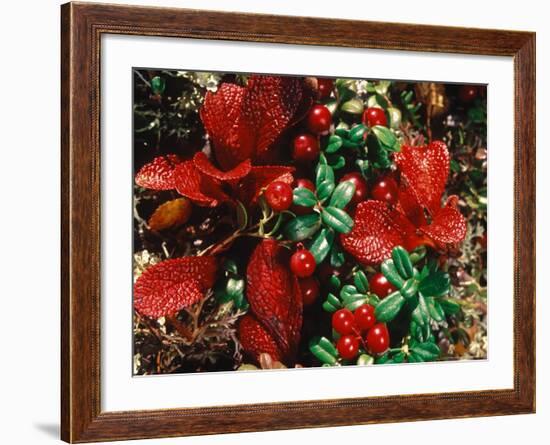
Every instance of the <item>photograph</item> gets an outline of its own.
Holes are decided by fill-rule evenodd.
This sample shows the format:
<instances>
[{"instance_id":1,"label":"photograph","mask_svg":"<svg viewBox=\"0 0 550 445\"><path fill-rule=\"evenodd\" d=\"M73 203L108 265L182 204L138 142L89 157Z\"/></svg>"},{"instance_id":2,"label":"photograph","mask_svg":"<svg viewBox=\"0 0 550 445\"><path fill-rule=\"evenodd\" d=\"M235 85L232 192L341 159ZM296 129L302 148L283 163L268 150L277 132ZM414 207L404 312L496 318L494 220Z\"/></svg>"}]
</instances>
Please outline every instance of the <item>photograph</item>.
<instances>
[{"instance_id":1,"label":"photograph","mask_svg":"<svg viewBox=\"0 0 550 445\"><path fill-rule=\"evenodd\" d=\"M133 67L132 71L133 111L133 216L133 326L133 376L228 371L280 370L294 368L369 366L488 359L487 312L487 85L416 80L331 78L312 74L292 75L193 71L155 67Z\"/></svg>"}]
</instances>

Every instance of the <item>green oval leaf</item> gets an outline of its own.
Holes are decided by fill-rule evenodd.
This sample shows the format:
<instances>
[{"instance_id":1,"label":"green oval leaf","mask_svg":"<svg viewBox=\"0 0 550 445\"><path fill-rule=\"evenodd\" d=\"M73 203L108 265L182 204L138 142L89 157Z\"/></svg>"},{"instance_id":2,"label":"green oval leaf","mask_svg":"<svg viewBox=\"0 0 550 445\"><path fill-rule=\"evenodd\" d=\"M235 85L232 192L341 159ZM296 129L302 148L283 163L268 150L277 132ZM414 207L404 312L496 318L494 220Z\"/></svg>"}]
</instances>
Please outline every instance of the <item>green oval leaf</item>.
<instances>
[{"instance_id":1,"label":"green oval leaf","mask_svg":"<svg viewBox=\"0 0 550 445\"><path fill-rule=\"evenodd\" d=\"M359 124L355 126L350 130L349 134L349 138L352 142L357 143L359 143L363 141L368 130L368 128L363 124Z\"/></svg>"},{"instance_id":2,"label":"green oval leaf","mask_svg":"<svg viewBox=\"0 0 550 445\"><path fill-rule=\"evenodd\" d=\"M395 286L400 289L404 283L404 279L400 275L397 270L392 259L388 259L383 262L381 266L381 270L384 276Z\"/></svg>"},{"instance_id":3,"label":"green oval leaf","mask_svg":"<svg viewBox=\"0 0 550 445\"><path fill-rule=\"evenodd\" d=\"M334 240L334 231L330 229L324 228L319 231L310 244L309 243L308 249L313 255L317 264L320 264L326 257L330 251Z\"/></svg>"},{"instance_id":4,"label":"green oval leaf","mask_svg":"<svg viewBox=\"0 0 550 445\"><path fill-rule=\"evenodd\" d=\"M334 183L334 173L333 168L326 164L326 158L321 158L316 170L316 188L319 189L320 185L325 181Z\"/></svg>"},{"instance_id":5,"label":"green oval leaf","mask_svg":"<svg viewBox=\"0 0 550 445\"><path fill-rule=\"evenodd\" d=\"M155 76L151 81L151 87L154 94L162 94L165 90L166 84L165 79L158 76Z\"/></svg>"},{"instance_id":6,"label":"green oval leaf","mask_svg":"<svg viewBox=\"0 0 550 445\"><path fill-rule=\"evenodd\" d=\"M446 314L453 315L459 312L461 308L461 307L457 300L452 298L446 298L442 299L437 300L442 308Z\"/></svg>"},{"instance_id":7,"label":"green oval leaf","mask_svg":"<svg viewBox=\"0 0 550 445\"><path fill-rule=\"evenodd\" d=\"M394 262L395 266L399 273L403 278L411 278L414 272L412 263L409 256L408 252L404 248L400 246L396 246L392 251L392 258Z\"/></svg>"},{"instance_id":8,"label":"green oval leaf","mask_svg":"<svg viewBox=\"0 0 550 445\"><path fill-rule=\"evenodd\" d=\"M355 285L358 290L363 293L367 293L369 289L369 285L367 277L365 273L361 270L357 270L354 274L353 278L354 282Z\"/></svg>"},{"instance_id":9,"label":"green oval leaf","mask_svg":"<svg viewBox=\"0 0 550 445\"><path fill-rule=\"evenodd\" d=\"M337 152L342 146L343 142L341 137L335 134L329 137L328 144L325 150L325 152L330 154L333 153Z\"/></svg>"},{"instance_id":10,"label":"green oval leaf","mask_svg":"<svg viewBox=\"0 0 550 445\"><path fill-rule=\"evenodd\" d=\"M304 187L298 187L293 190L293 204L306 207L313 207L317 203L317 199L314 193L310 190Z\"/></svg>"},{"instance_id":11,"label":"green oval leaf","mask_svg":"<svg viewBox=\"0 0 550 445\"><path fill-rule=\"evenodd\" d=\"M364 107L363 101L357 98L353 98L343 103L341 107L341 110L347 113L352 114L359 114L363 113Z\"/></svg>"},{"instance_id":12,"label":"green oval leaf","mask_svg":"<svg viewBox=\"0 0 550 445\"><path fill-rule=\"evenodd\" d=\"M426 296L439 297L443 296L449 293L450 289L450 276L446 273L437 269L436 271L433 271L420 282L418 289L422 294Z\"/></svg>"},{"instance_id":13,"label":"green oval leaf","mask_svg":"<svg viewBox=\"0 0 550 445\"><path fill-rule=\"evenodd\" d=\"M336 207L336 208L343 209L351 200L355 192L355 184L351 181L343 181L338 184L335 189L330 199L329 206Z\"/></svg>"},{"instance_id":14,"label":"green oval leaf","mask_svg":"<svg viewBox=\"0 0 550 445\"><path fill-rule=\"evenodd\" d=\"M403 306L405 302L405 298L401 295L399 291L396 291L389 295L381 301L376 307L375 312L375 316L377 321L384 322L388 322L394 319L400 311Z\"/></svg>"},{"instance_id":15,"label":"green oval leaf","mask_svg":"<svg viewBox=\"0 0 550 445\"><path fill-rule=\"evenodd\" d=\"M283 229L283 232L286 238L292 241L301 241L309 238L317 232L321 225L320 215L316 212L311 214L296 217L288 222Z\"/></svg>"},{"instance_id":16,"label":"green oval leaf","mask_svg":"<svg viewBox=\"0 0 550 445\"><path fill-rule=\"evenodd\" d=\"M317 196L320 201L323 201L327 199L333 192L335 188L335 184L334 181L328 180L324 180L317 188Z\"/></svg>"},{"instance_id":17,"label":"green oval leaf","mask_svg":"<svg viewBox=\"0 0 550 445\"><path fill-rule=\"evenodd\" d=\"M372 127L372 131L378 140L381 146L386 149L392 151L396 151L394 152L400 151L400 146L395 136L391 130L386 127L377 125L377 126Z\"/></svg>"},{"instance_id":18,"label":"green oval leaf","mask_svg":"<svg viewBox=\"0 0 550 445\"><path fill-rule=\"evenodd\" d=\"M411 350L414 353L424 361L432 361L438 358L440 354L440 350L438 346L434 343L430 342L420 343L415 345Z\"/></svg>"},{"instance_id":19,"label":"green oval leaf","mask_svg":"<svg viewBox=\"0 0 550 445\"><path fill-rule=\"evenodd\" d=\"M348 233L352 230L353 226L353 220L344 210L334 207L330 207L323 208L321 213L321 217L324 223L328 226L332 228L336 231L344 234Z\"/></svg>"}]
</instances>

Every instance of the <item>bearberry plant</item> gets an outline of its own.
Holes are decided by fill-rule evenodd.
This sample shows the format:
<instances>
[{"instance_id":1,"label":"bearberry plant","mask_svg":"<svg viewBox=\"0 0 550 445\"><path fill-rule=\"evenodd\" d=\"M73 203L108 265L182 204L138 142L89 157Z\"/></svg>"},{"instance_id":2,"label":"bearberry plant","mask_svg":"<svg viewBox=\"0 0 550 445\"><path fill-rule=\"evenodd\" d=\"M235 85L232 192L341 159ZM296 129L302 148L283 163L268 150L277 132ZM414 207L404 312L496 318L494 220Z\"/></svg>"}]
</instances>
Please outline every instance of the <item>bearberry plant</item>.
<instances>
[{"instance_id":1,"label":"bearberry plant","mask_svg":"<svg viewBox=\"0 0 550 445\"><path fill-rule=\"evenodd\" d=\"M134 70L134 373L143 374L325 366L372 365L486 357L486 208L486 90L480 86L388 81L148 70Z\"/></svg>"}]
</instances>

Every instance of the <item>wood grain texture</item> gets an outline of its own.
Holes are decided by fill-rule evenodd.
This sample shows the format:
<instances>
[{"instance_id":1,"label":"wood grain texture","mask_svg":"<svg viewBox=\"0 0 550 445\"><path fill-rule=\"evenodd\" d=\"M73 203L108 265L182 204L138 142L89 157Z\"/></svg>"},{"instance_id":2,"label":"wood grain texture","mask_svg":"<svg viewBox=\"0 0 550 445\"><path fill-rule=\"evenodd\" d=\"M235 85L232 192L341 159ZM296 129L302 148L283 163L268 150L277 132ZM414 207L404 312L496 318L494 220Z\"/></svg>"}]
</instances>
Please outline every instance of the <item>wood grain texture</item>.
<instances>
[{"instance_id":1,"label":"wood grain texture","mask_svg":"<svg viewBox=\"0 0 550 445\"><path fill-rule=\"evenodd\" d=\"M61 96L62 122L61 196L62 206L61 282L62 342L61 429L62 439L68 442L81 442L315 427L446 418L531 413L535 408L535 37L533 33L521 32L276 16L175 9L70 3L62 6L62 55ZM313 45L507 56L514 56L515 76L515 166L514 389L505 390L313 401L190 409L120 412L100 412L100 150L99 139L100 87L99 82L100 38L103 33L179 37Z\"/></svg>"}]
</instances>

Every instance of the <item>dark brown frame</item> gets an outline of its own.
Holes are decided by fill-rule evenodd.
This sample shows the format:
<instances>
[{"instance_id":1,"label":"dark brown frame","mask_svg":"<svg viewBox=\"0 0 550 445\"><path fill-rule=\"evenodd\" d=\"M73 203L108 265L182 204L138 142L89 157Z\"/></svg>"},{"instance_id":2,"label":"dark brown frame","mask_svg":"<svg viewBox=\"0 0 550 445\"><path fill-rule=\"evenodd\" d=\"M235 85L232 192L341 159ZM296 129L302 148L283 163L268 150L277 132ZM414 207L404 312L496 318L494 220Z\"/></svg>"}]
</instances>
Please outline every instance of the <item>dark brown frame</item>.
<instances>
[{"instance_id":1,"label":"dark brown frame","mask_svg":"<svg viewBox=\"0 0 550 445\"><path fill-rule=\"evenodd\" d=\"M345 425L525 413L535 412L535 33L310 18L228 13L193 10L70 3L62 6L62 85L61 98L62 120L62 169L61 322L62 333L61 436L67 442L83 442ZM515 81L515 166L514 389L502 390L292 402L189 409L118 412L102 412L100 408L100 125L100 36L105 33L264 42L507 56L514 57Z\"/></svg>"}]
</instances>

